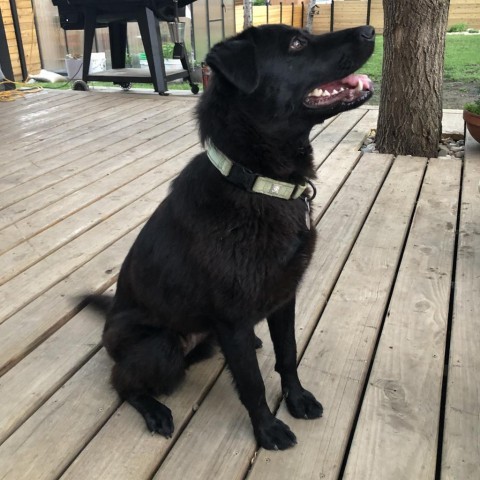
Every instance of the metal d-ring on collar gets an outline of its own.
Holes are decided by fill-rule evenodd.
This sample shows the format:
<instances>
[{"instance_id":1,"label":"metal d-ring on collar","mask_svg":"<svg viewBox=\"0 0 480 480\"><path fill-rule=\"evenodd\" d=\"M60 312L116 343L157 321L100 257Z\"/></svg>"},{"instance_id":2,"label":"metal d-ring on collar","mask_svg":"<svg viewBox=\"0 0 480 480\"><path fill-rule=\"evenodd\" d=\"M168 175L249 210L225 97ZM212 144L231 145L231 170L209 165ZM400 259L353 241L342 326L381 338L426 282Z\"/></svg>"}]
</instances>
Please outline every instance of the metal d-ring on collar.
<instances>
[{"instance_id":1,"label":"metal d-ring on collar","mask_svg":"<svg viewBox=\"0 0 480 480\"><path fill-rule=\"evenodd\" d=\"M308 183L312 188L314 193L312 197L304 196L310 201L315 197L316 190L312 183L308 180L303 184L292 184L261 176L255 173L243 166L232 161L227 157L212 143L208 138L205 143L207 155L211 162L228 181L245 190L251 192L259 193L288 200L298 198L304 193Z\"/></svg>"}]
</instances>

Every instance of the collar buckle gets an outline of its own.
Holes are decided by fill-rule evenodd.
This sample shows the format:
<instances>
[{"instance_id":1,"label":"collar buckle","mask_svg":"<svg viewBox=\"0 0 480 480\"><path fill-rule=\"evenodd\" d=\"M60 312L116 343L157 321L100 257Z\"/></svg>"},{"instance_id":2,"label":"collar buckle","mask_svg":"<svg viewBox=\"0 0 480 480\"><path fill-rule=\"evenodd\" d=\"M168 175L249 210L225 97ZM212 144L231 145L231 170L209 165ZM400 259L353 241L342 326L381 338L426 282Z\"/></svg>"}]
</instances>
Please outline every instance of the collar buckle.
<instances>
[{"instance_id":1,"label":"collar buckle","mask_svg":"<svg viewBox=\"0 0 480 480\"><path fill-rule=\"evenodd\" d=\"M256 182L259 175L254 173L247 168L241 165L234 163L231 168L229 173L226 177L230 182L246 190L251 192Z\"/></svg>"}]
</instances>

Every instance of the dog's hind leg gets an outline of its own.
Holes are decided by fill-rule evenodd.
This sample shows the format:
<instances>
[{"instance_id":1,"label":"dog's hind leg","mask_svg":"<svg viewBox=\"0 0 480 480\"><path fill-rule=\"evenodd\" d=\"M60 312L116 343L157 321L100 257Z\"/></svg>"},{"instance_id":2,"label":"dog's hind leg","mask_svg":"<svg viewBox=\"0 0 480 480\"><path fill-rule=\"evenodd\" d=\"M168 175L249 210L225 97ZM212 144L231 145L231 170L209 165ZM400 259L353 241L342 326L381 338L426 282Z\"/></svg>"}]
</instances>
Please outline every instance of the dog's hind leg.
<instances>
[{"instance_id":1,"label":"dog's hind leg","mask_svg":"<svg viewBox=\"0 0 480 480\"><path fill-rule=\"evenodd\" d=\"M143 417L149 430L168 437L172 435L174 428L172 415L170 409L152 397L165 393L169 393L178 385L185 375L185 358L179 335L165 328L152 326L143 313L134 309L128 311L114 314L109 316L103 337L103 342L107 350L115 361L112 371L112 383L121 398L131 404Z\"/></svg>"},{"instance_id":2,"label":"dog's hind leg","mask_svg":"<svg viewBox=\"0 0 480 480\"><path fill-rule=\"evenodd\" d=\"M295 312L295 297L285 305L267 317L270 333L275 351L276 361L275 370L280 374L282 389L287 407L291 415L297 418L302 418L311 419L321 417L323 412L323 407L315 398L311 393L303 388L298 377L297 368L295 332L294 330Z\"/></svg>"}]
</instances>

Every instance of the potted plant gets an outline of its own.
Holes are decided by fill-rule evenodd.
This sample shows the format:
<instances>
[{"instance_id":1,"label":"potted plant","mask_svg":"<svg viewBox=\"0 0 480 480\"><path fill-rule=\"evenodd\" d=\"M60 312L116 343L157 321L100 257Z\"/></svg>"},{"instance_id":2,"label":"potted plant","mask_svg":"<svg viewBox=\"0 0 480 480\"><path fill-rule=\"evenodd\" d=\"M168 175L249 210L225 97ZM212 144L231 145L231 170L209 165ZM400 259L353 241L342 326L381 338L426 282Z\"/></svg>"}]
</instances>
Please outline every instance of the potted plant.
<instances>
[{"instance_id":1,"label":"potted plant","mask_svg":"<svg viewBox=\"0 0 480 480\"><path fill-rule=\"evenodd\" d=\"M469 132L476 141L480 143L480 98L474 102L465 104L464 106L463 115L467 128Z\"/></svg>"}]
</instances>

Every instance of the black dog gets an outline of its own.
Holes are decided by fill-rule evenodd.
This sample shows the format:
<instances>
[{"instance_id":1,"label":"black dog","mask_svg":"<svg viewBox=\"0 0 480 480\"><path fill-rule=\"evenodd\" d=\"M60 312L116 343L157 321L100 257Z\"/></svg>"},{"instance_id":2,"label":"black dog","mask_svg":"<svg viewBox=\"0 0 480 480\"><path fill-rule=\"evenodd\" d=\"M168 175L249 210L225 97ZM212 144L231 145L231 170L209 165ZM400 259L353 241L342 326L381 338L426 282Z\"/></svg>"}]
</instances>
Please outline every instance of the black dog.
<instances>
[{"instance_id":1,"label":"black dog","mask_svg":"<svg viewBox=\"0 0 480 480\"><path fill-rule=\"evenodd\" d=\"M322 406L300 383L297 373L294 323L296 290L311 256L315 240L315 230L310 228L309 198L304 186L314 175L309 133L314 125L335 114L359 106L371 96L371 83L365 75L352 75L370 56L374 47L374 29L363 27L317 36L287 26L270 25L250 29L213 47L206 59L213 72L208 86L199 103L198 116L201 138L208 152L197 155L173 183L170 193L145 225L127 256L121 270L116 294L108 313L103 339L105 346L115 362L112 375L113 384L119 394L142 414L150 430L170 437L174 428L170 410L152 397L171 391L183 377L185 368L202 354L202 346L213 336L218 341L231 371L242 402L248 410L257 442L266 449L284 449L296 444L295 434L269 410L255 352L259 341L254 334L254 324L267 317L276 356L276 371L280 374L283 393L290 413L297 418L316 418L322 416Z\"/></svg>"}]
</instances>

